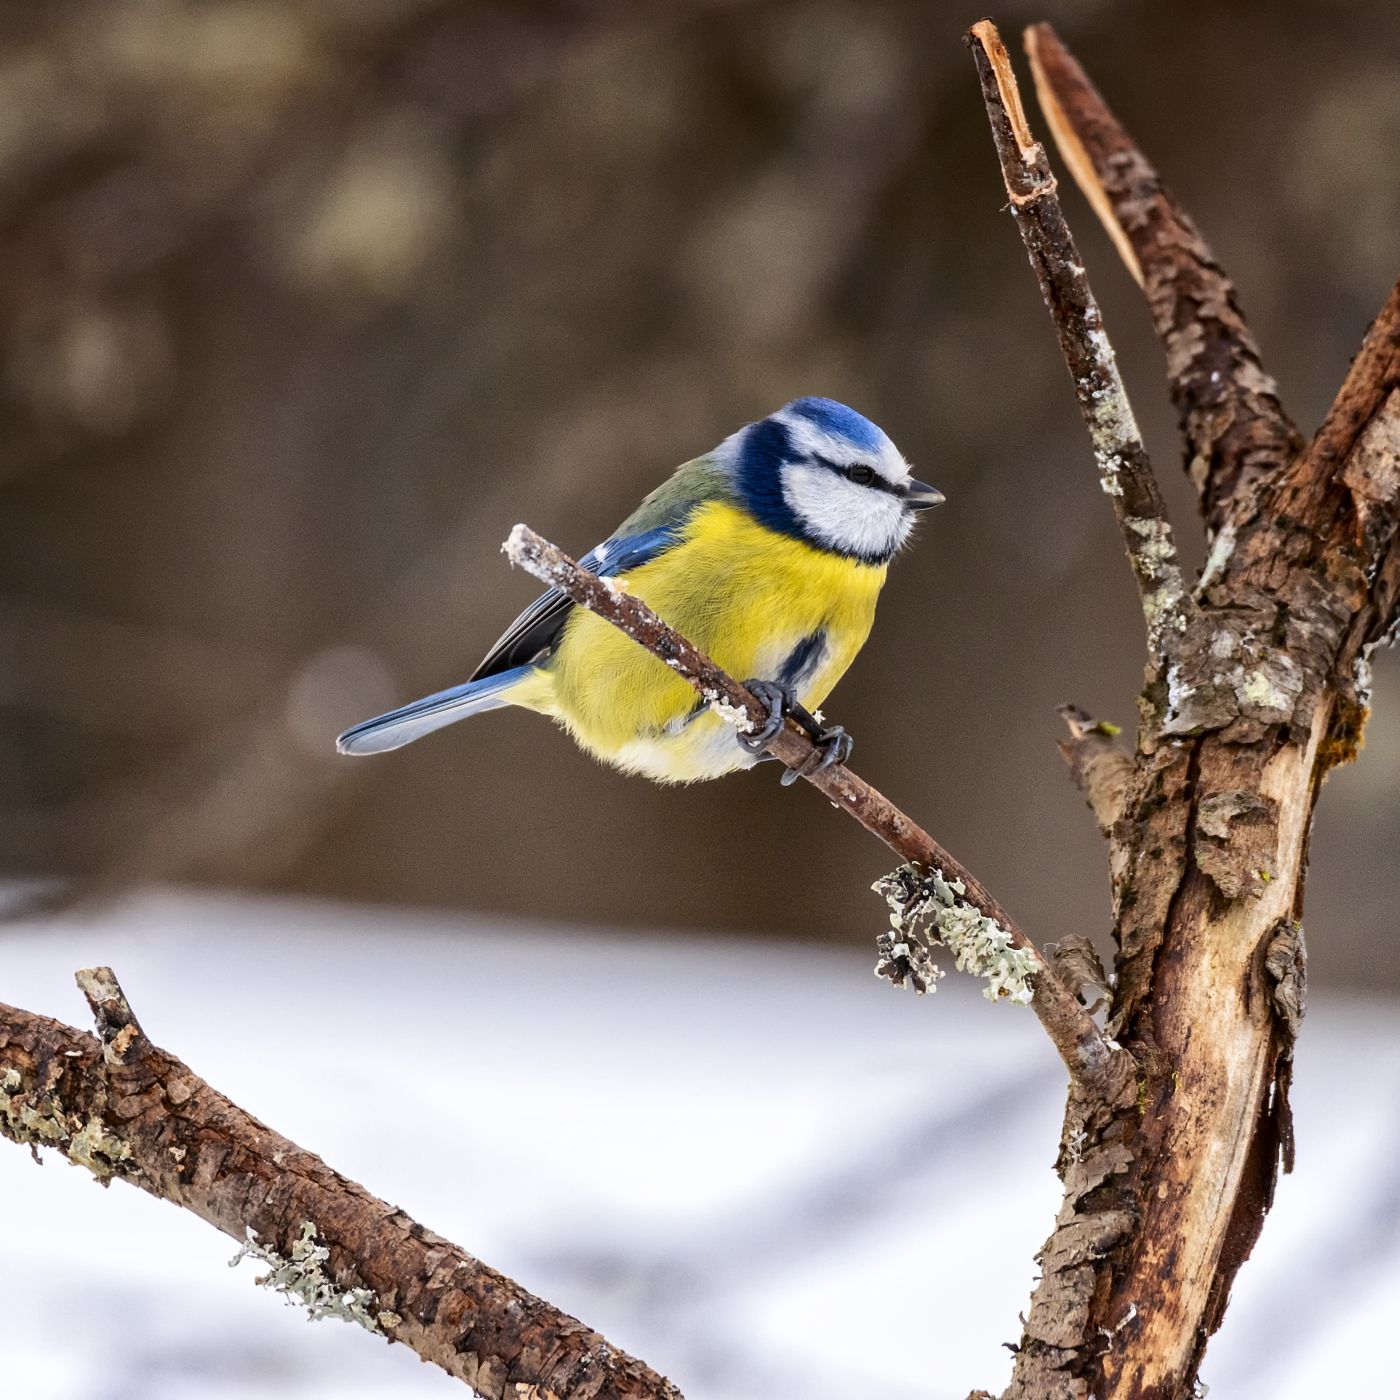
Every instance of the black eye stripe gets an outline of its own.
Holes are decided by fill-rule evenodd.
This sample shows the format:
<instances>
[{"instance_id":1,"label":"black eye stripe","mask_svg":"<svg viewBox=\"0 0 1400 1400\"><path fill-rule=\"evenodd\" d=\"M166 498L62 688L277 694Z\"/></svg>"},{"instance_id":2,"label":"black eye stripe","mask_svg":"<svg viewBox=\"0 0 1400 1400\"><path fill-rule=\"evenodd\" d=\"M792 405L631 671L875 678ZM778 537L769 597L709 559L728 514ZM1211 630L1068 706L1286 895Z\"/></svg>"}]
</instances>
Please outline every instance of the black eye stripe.
<instances>
[{"instance_id":1,"label":"black eye stripe","mask_svg":"<svg viewBox=\"0 0 1400 1400\"><path fill-rule=\"evenodd\" d=\"M876 471L872 480L867 483L861 483L872 489L877 489L896 496L902 496L904 491L886 480ZM848 467L841 466L830 459L818 453L813 453L810 458L814 463L848 479Z\"/></svg>"}]
</instances>

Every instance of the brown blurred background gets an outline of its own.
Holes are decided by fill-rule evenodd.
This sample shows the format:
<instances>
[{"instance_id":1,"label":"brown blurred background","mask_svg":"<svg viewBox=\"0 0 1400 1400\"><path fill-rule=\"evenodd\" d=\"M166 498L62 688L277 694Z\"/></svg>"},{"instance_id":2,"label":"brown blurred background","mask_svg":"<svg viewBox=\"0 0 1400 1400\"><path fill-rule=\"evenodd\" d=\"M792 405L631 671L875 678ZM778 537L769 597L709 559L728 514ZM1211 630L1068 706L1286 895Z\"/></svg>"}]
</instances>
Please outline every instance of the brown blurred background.
<instances>
[{"instance_id":1,"label":"brown blurred background","mask_svg":"<svg viewBox=\"0 0 1400 1400\"><path fill-rule=\"evenodd\" d=\"M98 875L105 890L153 880L202 882L658 929L689 927L868 941L884 921L868 884L890 861L809 791L781 791L771 768L690 790L665 790L600 769L536 716L493 714L379 760L337 759L331 740L346 723L462 678L534 589L498 555L499 541L522 518L577 553L597 542L670 467L799 393L832 394L875 418L949 499L894 571L872 641L827 708L857 736L857 768L940 835L1041 938L1108 929L1104 850L1053 748L1063 699L1129 724L1143 651L1132 589L1051 334L1004 203L962 31L980 11L943 3L455 4L431 0L6 0L0 8L0 467L0 866L8 876ZM1044 0L996 12L1009 39L1030 19L1053 20L1202 225L1235 278L1286 402L1311 430L1400 266L1400 10L1388 0L1238 4ZM1378 657L1376 710L1362 762L1331 779L1315 839L1308 926L1316 975L1370 986L1399 984L1400 665ZM1157 352L1142 303L1077 194L1066 197L1193 564L1202 556Z\"/></svg>"}]
</instances>

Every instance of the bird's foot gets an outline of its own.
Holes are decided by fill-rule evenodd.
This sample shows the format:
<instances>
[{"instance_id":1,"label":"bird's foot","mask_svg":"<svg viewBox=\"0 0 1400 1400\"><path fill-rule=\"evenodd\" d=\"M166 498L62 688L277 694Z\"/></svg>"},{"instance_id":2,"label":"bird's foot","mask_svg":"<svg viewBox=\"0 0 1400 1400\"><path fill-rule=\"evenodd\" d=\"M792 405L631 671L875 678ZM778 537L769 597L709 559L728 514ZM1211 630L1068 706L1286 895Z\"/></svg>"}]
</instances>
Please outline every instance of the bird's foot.
<instances>
[{"instance_id":1,"label":"bird's foot","mask_svg":"<svg viewBox=\"0 0 1400 1400\"><path fill-rule=\"evenodd\" d=\"M848 759L853 749L853 739L841 725L827 727L798 702L792 689L775 682L757 679L744 681L745 687L767 708L768 716L764 723L751 733L737 735L738 742L749 753L761 755L766 744L779 732L787 718L791 717L807 734L815 746L813 754L798 767L786 769L781 779L783 785L791 785L800 777L812 775Z\"/></svg>"},{"instance_id":2,"label":"bird's foot","mask_svg":"<svg viewBox=\"0 0 1400 1400\"><path fill-rule=\"evenodd\" d=\"M781 729L787 716L794 711L797 701L791 688L767 680L749 679L743 684L767 710L767 719L757 728L748 733L740 732L735 736L741 747L751 754L761 754L765 746Z\"/></svg>"},{"instance_id":3,"label":"bird's foot","mask_svg":"<svg viewBox=\"0 0 1400 1400\"><path fill-rule=\"evenodd\" d=\"M837 764L845 764L854 748L854 740L843 726L835 725L820 730L813 738L814 752L799 766L785 769L780 781L784 787L793 784L800 777L808 777Z\"/></svg>"}]
</instances>

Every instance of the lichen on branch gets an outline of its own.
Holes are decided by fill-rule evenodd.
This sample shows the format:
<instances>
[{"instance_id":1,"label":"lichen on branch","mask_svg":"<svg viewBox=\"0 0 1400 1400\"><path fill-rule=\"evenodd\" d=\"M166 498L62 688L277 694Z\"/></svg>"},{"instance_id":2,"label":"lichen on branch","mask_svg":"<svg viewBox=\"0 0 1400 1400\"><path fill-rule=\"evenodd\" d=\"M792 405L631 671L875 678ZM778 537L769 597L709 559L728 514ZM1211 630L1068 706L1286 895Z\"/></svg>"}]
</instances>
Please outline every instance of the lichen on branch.
<instances>
[{"instance_id":1,"label":"lichen on branch","mask_svg":"<svg viewBox=\"0 0 1400 1400\"><path fill-rule=\"evenodd\" d=\"M877 941L881 956L875 972L900 986L908 982L917 993L932 991L943 974L933 961L931 945L940 944L952 953L957 969L986 981L983 996L992 1001L1007 1000L1027 1006L1033 1001L1032 977L1045 970L1042 962L1017 945L1008 931L967 902L964 882L946 878L942 871L906 864L878 881L873 888L885 898L890 910L891 931Z\"/></svg>"},{"instance_id":2,"label":"lichen on branch","mask_svg":"<svg viewBox=\"0 0 1400 1400\"><path fill-rule=\"evenodd\" d=\"M289 1304L303 1307L309 1319L315 1321L330 1317L358 1324L368 1330L382 1335L403 1320L397 1313L378 1307L374 1291L363 1287L340 1288L326 1272L324 1266L331 1256L329 1248L318 1241L315 1222L304 1221L288 1255L280 1254L273 1248L260 1242L252 1226L248 1227L246 1241L228 1263L235 1268L244 1258L251 1257L268 1266L268 1272L255 1278L256 1284L284 1294Z\"/></svg>"},{"instance_id":3,"label":"lichen on branch","mask_svg":"<svg viewBox=\"0 0 1400 1400\"><path fill-rule=\"evenodd\" d=\"M484 1396L586 1396L616 1400L682 1400L675 1385L580 1323L334 1170L322 1160L253 1118L143 1034L113 972L100 967L78 974L98 1022L99 1038L22 1009L0 1004L0 1134L32 1149L52 1148L105 1183L115 1178L192 1212L243 1244L238 1259L251 1254L269 1267L259 1281L305 1306L312 1317L343 1317L408 1347Z\"/></svg>"},{"instance_id":4,"label":"lichen on branch","mask_svg":"<svg viewBox=\"0 0 1400 1400\"><path fill-rule=\"evenodd\" d=\"M1097 214L1135 280L1142 286L1166 355L1169 388L1180 413L1188 469L1213 532L1227 529L1232 495L1244 496L1286 467L1303 443L1280 404L1276 384L1263 368L1258 347L1241 311L1235 288L1192 219L1169 192L1157 172L1049 24L1037 24L1026 31L1026 45L1041 106L1062 159Z\"/></svg>"},{"instance_id":5,"label":"lichen on branch","mask_svg":"<svg viewBox=\"0 0 1400 1400\"><path fill-rule=\"evenodd\" d=\"M965 35L978 69L986 109L1012 213L1047 306L1089 435L1102 487L1109 496L1137 583L1151 652L1157 657L1171 650L1188 625L1192 604L1185 588L1166 507L1081 258L1059 202L1057 183L1043 147L1031 134L1009 57L993 23L984 19Z\"/></svg>"}]
</instances>

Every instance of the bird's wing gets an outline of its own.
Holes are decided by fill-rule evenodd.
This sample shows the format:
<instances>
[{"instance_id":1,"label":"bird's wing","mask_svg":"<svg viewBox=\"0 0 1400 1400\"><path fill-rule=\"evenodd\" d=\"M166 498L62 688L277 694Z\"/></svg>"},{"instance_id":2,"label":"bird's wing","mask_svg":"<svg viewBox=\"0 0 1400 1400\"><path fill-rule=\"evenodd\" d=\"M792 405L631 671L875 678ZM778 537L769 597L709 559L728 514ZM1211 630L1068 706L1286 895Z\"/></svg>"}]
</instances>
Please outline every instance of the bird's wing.
<instances>
[{"instance_id":1,"label":"bird's wing","mask_svg":"<svg viewBox=\"0 0 1400 1400\"><path fill-rule=\"evenodd\" d=\"M520 614L497 641L471 677L475 681L536 660L555 644L574 605L568 596L556 588L545 592ZM632 536L614 536L581 559L581 566L602 577L610 577L648 562L664 551L675 537L677 527L661 527Z\"/></svg>"},{"instance_id":2,"label":"bird's wing","mask_svg":"<svg viewBox=\"0 0 1400 1400\"><path fill-rule=\"evenodd\" d=\"M694 508L703 501L727 494L727 475L707 456L681 466L663 485L654 490L610 538L579 560L582 566L602 577L613 577L637 568L659 556L674 542ZM495 643L470 679L475 681L539 659L554 646L575 604L558 589L549 589L522 612Z\"/></svg>"}]
</instances>

